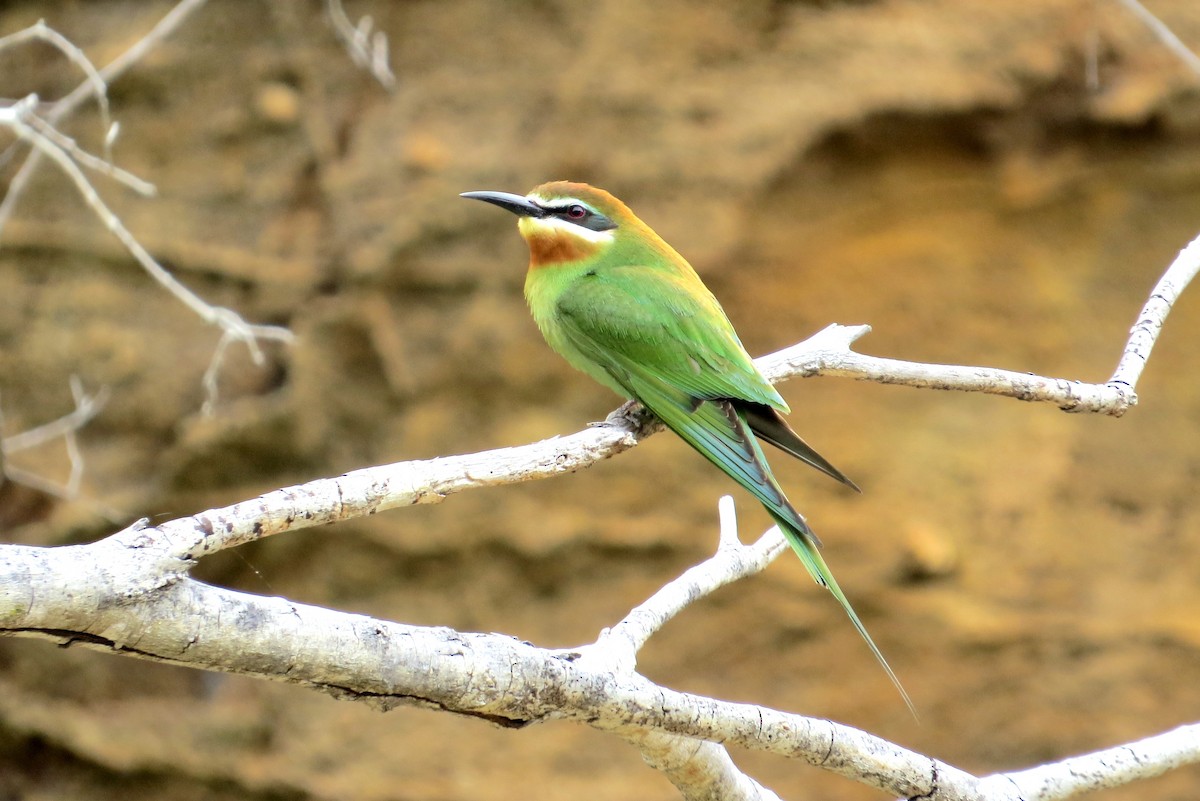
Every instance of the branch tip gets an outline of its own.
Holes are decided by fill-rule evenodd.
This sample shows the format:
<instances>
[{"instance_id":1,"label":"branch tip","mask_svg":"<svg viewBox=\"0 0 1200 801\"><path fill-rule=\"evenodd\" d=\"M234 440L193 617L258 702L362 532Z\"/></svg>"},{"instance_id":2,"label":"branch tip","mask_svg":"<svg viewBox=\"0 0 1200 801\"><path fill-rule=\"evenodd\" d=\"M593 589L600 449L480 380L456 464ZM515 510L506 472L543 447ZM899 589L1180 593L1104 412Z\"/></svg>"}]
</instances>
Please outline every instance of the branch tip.
<instances>
[{"instance_id":1,"label":"branch tip","mask_svg":"<svg viewBox=\"0 0 1200 801\"><path fill-rule=\"evenodd\" d=\"M719 538L718 551L743 547L739 536L734 497L728 495L722 495L718 501L719 523Z\"/></svg>"}]
</instances>

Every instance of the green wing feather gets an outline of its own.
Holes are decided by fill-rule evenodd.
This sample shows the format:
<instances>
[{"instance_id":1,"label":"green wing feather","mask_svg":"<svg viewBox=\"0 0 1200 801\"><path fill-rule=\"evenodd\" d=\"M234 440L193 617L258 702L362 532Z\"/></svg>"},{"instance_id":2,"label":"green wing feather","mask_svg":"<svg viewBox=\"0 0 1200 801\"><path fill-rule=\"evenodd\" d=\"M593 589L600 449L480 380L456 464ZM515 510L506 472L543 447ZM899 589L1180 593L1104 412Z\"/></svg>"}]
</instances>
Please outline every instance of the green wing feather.
<instances>
[{"instance_id":1,"label":"green wing feather","mask_svg":"<svg viewBox=\"0 0 1200 801\"><path fill-rule=\"evenodd\" d=\"M586 372L599 371L656 414L668 427L759 500L779 526L812 577L835 597L912 711L912 702L845 596L819 552L819 540L787 498L774 477L747 420L746 408L787 409L782 399L754 366L717 302L697 280L650 268L619 267L582 275L560 294L554 318L565 357ZM764 438L813 464L804 453L813 451L796 436L805 450L799 453L781 433L774 440L769 433ZM844 479L828 462L818 456L816 466Z\"/></svg>"},{"instance_id":2,"label":"green wing feather","mask_svg":"<svg viewBox=\"0 0 1200 801\"><path fill-rule=\"evenodd\" d=\"M562 354L574 365L586 371L599 362L609 373L617 366L605 357L609 353L646 368L666 383L697 399L738 398L786 411L788 405L769 382L758 372L715 298L700 283L698 279L662 269L639 267L606 267L580 273L554 299L553 321L565 334L572 330L577 334L571 344L588 352Z\"/></svg>"}]
</instances>

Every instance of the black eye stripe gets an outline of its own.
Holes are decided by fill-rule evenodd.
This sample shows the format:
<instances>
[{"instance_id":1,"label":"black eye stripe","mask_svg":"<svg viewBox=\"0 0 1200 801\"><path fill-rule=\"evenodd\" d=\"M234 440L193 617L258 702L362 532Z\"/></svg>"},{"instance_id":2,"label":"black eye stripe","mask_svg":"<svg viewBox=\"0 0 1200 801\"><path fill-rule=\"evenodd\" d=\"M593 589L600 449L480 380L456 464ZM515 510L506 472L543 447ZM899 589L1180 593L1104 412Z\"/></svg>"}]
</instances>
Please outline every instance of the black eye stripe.
<instances>
[{"instance_id":1,"label":"black eye stripe","mask_svg":"<svg viewBox=\"0 0 1200 801\"><path fill-rule=\"evenodd\" d=\"M595 231L613 230L618 226L611 219L579 202L572 201L560 204L544 206L545 212L572 224Z\"/></svg>"},{"instance_id":2,"label":"black eye stripe","mask_svg":"<svg viewBox=\"0 0 1200 801\"><path fill-rule=\"evenodd\" d=\"M568 217L573 210L582 210L584 216L594 213L587 207L579 203L572 202L569 203L545 207L547 211L556 216Z\"/></svg>"}]
</instances>

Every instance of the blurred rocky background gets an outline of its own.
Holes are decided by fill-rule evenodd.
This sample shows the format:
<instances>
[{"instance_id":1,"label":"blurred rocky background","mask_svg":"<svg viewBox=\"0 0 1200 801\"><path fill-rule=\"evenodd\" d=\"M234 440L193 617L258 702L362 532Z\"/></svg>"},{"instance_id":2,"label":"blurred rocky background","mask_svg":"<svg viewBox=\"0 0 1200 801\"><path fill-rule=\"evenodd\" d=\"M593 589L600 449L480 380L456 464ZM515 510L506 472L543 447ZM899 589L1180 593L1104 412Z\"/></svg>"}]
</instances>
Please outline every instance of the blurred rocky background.
<instances>
[{"instance_id":1,"label":"blurred rocky background","mask_svg":"<svg viewBox=\"0 0 1200 801\"><path fill-rule=\"evenodd\" d=\"M694 263L756 355L794 343L832 322L872 324L860 351L910 360L985 365L1104 382L1151 287L1179 249L1200 231L1200 79L1120 3L1103 0L638 2L357 0L346 8L386 32L398 89L389 94L349 60L320 4L211 1L111 88L118 163L159 186L158 198L140 199L100 177L96 184L137 237L193 291L254 321L288 326L298 337L258 368L236 347L220 374L216 413L204 417L202 379L219 336L147 278L54 168L42 167L0 239L0 406L9 435L71 410L69 376L111 391L109 406L79 436L86 469L80 498L67 502L8 482L0 491L4 541L48 545L94 540L143 515L163 520L357 467L514 445L576 430L612 410L618 400L565 365L541 342L520 296L526 253L509 217L456 197L468 189L523 191L549 178L585 180L612 190ZM639 665L650 678L677 688L842 720L978 773L1012 769L1126 741L1200 718L1200 287L1192 287L1172 314L1139 388L1140 405L1119 421L996 398L818 378L784 385L795 427L865 488L861 498L776 454L779 476L826 542L826 557L923 713L917 726L840 611L790 557L692 607L650 642ZM0 797L15 799L674 799L675 790L628 746L580 726L556 723L514 733L428 711L377 712L293 687L161 666L34 640L0 641ZM297 532L205 560L196 575L214 583L414 623L503 632L549 647L581 644L716 546L716 500L730 485L676 438L662 436L579 475L467 495L349 525ZM0 7L0 35L45 19L102 66L140 39L171 7L170 2L9 2ZM0 52L0 97L65 95L81 74L48 46ZM784 798L879 796L797 762L734 751L734 759ZM1200 774L1194 768L1102 796L1110 799L1195 798ZM1200 50L1200 6L1192 0L1146 0L1184 42ZM61 443L12 456L13 465L61 480L69 466ZM101 126L93 104L64 126L88 149L101 150ZM764 530L767 517L739 494L743 532ZM0 162L1 191L23 159L19 146Z\"/></svg>"}]
</instances>

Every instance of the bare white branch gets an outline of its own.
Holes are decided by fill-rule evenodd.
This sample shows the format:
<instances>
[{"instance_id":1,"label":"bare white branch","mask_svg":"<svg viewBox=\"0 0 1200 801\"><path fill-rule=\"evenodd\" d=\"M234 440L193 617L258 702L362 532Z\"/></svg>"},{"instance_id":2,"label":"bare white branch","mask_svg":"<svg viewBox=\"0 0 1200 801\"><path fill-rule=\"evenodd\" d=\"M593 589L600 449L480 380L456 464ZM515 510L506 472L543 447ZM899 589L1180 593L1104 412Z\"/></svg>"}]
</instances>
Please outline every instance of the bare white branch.
<instances>
[{"instance_id":1,"label":"bare white branch","mask_svg":"<svg viewBox=\"0 0 1200 801\"><path fill-rule=\"evenodd\" d=\"M108 401L109 393L108 388L102 388L93 395L84 393L77 377L71 376L71 387L76 405L75 410L53 421L23 432L5 437L0 442L0 449L6 455L32 448L79 430L100 412Z\"/></svg>"},{"instance_id":2,"label":"bare white branch","mask_svg":"<svg viewBox=\"0 0 1200 801\"><path fill-rule=\"evenodd\" d=\"M41 156L48 156L72 181L88 205L152 278L207 323L218 327L222 333L204 380L206 395L205 408L210 411L217 397L217 371L223 363L228 347L236 341L247 347L255 364L264 364L265 358L259 346L259 339L290 343L294 336L284 327L250 324L234 311L210 305L189 289L153 258L102 199L82 171L79 165L98 170L143 194L153 194L155 187L129 173L86 153L70 138L58 132L54 125L87 97L94 95L103 110L106 150L120 129L108 119L107 79L119 75L170 33L191 13L203 4L203 0L185 0L178 4L148 34L103 70L97 70L79 49L41 22L23 31L0 39L0 49L36 39L51 42L82 68L88 76L87 81L52 107L45 120L34 113L39 99L33 94L0 111L0 126L8 127L20 138L32 146L31 154L9 185L8 192L0 206L0 233Z\"/></svg>"},{"instance_id":3,"label":"bare white branch","mask_svg":"<svg viewBox=\"0 0 1200 801\"><path fill-rule=\"evenodd\" d=\"M606 423L563 437L552 438L528 445L469 454L365 468L334 478L321 479L274 491L248 501L159 524L136 534L139 541L158 536L171 543L172 556L186 560L286 531L347 520L405 506L440 502L452 494L475 488L506 485L573 472L632 447L658 425L649 418L614 416Z\"/></svg>"},{"instance_id":4,"label":"bare white branch","mask_svg":"<svg viewBox=\"0 0 1200 801\"><path fill-rule=\"evenodd\" d=\"M760 569L784 547L776 530L753 546L741 546L728 502L723 500L720 544L714 557L663 588L592 645L569 651L538 652L541 662L528 673L512 672L520 660L513 653L498 661L495 674L484 665L469 665L464 679L475 690L519 687L543 698L538 686L526 684L532 675L544 678L566 665L581 673L582 688L569 691L556 682L552 695L563 703L533 714L506 695L448 699L444 685L378 689L378 665L347 681L345 671L375 657L374 645L364 657L341 644L325 643L340 677L336 682L304 678L296 669L295 644L284 647L287 678L388 706L394 703L424 703L514 726L545 717L570 717L613 732L636 744L653 764L662 764L687 796L699 798L719 786L741 797L754 798L761 788L729 766L723 748L697 747L695 741L732 742L801 758L895 794L950 799L983 797L976 777L851 729L761 708L699 699L650 685L634 672L636 653L649 636L691 602L727 582ZM298 527L323 524L406 505L438 501L465 489L536 479L580 469L633 446L658 428L653 420L626 405L604 423L569 436L491 452L370 468L277 491L253 500L152 527L131 528L90 547L114 549L140 563L113 582L115 587L137 587L152 595L193 585L184 577L188 564L206 553ZM799 373L816 372L853 354L848 346L868 328L831 326L807 342L758 361L774 381ZM907 367L900 382L973 389L978 377L1008 376L1009 395L1026 398L1021 382L1054 380L980 369L898 363ZM1138 325L1125 351L1147 353L1183 283L1172 266L1171 292L1157 291L1144 316L1159 320L1158 326ZM254 621L280 616L305 622L305 648L318 646L310 631L315 617L337 613L289 604L285 612L254 611ZM230 642L234 654L255 653L254 674L270 675L261 655L272 651L262 643ZM1017 785L991 776L987 798L1017 798ZM417 650L421 677L447 679L442 667L432 669L429 654ZM248 669L225 652L220 658L202 665L242 673ZM144 650L145 634L138 634L138 654L173 661L179 651ZM101 638L99 645L129 650L128 641L88 632ZM607 693L629 684L629 693L598 700L596 682ZM194 645L204 637L193 630L183 650L200 659ZM395 624L370 621L376 638ZM1073 408L1047 389L1042 398ZM172 602L172 618L180 616L178 601ZM75 591L71 597L91 597L96 593ZM221 595L220 604L234 603L232 596Z\"/></svg>"},{"instance_id":5,"label":"bare white branch","mask_svg":"<svg viewBox=\"0 0 1200 801\"><path fill-rule=\"evenodd\" d=\"M767 377L774 380L783 375L813 376L818 375L838 376L923 388L980 392L1011 397L1021 400L1053 403L1065 411L1099 413L1119 417L1137 403L1136 384L1171 309L1179 296L1200 270L1200 236L1184 247L1155 286L1132 329L1115 372L1106 384L1090 384L1063 378L1051 378L993 368L916 363L861 355L849 349L852 343L870 331L869 325L850 327L831 325L805 342L763 358L757 362Z\"/></svg>"},{"instance_id":6,"label":"bare white branch","mask_svg":"<svg viewBox=\"0 0 1200 801\"><path fill-rule=\"evenodd\" d=\"M120 133L120 126L119 122L115 121L110 125L104 139L106 151L114 145ZM151 188L151 195L153 192L153 186L149 185Z\"/></svg>"},{"instance_id":7,"label":"bare white branch","mask_svg":"<svg viewBox=\"0 0 1200 801\"><path fill-rule=\"evenodd\" d=\"M664 624L694 601L733 581L762 570L785 548L786 543L777 527L773 527L753 546L743 546L738 538L736 513L733 498L726 495L719 498L720 535L715 556L692 568L666 585L612 628L604 630L595 644L562 653L594 670L633 674L637 652ZM647 764L663 773L688 801L778 801L778 797L746 775L735 766L724 746L652 729L631 728L620 732L621 737L638 748Z\"/></svg>"},{"instance_id":8,"label":"bare white branch","mask_svg":"<svg viewBox=\"0 0 1200 801\"><path fill-rule=\"evenodd\" d=\"M661 426L635 406L619 409L602 425L523 447L376 467L275 491L246 502L149 527L143 521L94 544L54 548L0 545L0 635L47 638L150 660L290 682L386 709L402 705L426 706L514 728L548 720L574 720L614 734L631 743L689 799L779 800L735 767L725 748L728 743L804 761L898 796L954 801L968 799L1050 801L1151 776L1200 760L1200 725L1188 726L1135 743L1023 771L981 778L844 725L748 704L736 704L674 691L636 674L637 652L665 623L716 588L764 569L787 546L776 528L749 546L739 540L731 498L722 498L720 539L715 555L667 584L589 646L555 652L502 636L417 627L208 586L188 577L189 569L202 555L292 529L344 520L406 505L434 502L466 489L515 483L579 470L634 446ZM757 361L772 381L799 375L835 375L917 387L975 391L1055 404L1066 410L1120 415L1138 402L1134 389L1171 307L1200 267L1200 237L1181 252L1143 307L1111 380L1101 385L979 367L920 364L860 355L850 348L870 328L831 326L808 341ZM259 338L290 342L287 329L249 324L233 311L206 304L155 261L103 202L80 167L101 171L142 192L154 187L83 151L53 125L83 99L95 95L104 113L106 153L120 129L108 121L105 74L118 74L203 2L184 0L148 35L105 70L96 70L79 50L42 23L0 42L0 48L36 38L54 44L83 69L88 80L41 119L34 95L0 111L0 120L33 148L0 207L1 230L38 160L47 155L70 177L87 203L151 276L221 334L204 379L206 412L217 400L218 378L230 346L241 341L260 364ZM73 469L63 492L77 492L83 465L73 433L103 406L104 393L89 397L73 379L76 410L55 423L0 441L1 455L62 435ZM328 13L352 58L390 90L396 83L387 62L387 39L366 16L353 26L339 0L327 0ZM1148 15L1136 0L1121 2Z\"/></svg>"},{"instance_id":9,"label":"bare white branch","mask_svg":"<svg viewBox=\"0 0 1200 801\"><path fill-rule=\"evenodd\" d=\"M619 669L631 669L635 666L637 653L662 626L694 602L723 586L763 570L786 549L786 542L777 527L772 527L755 544L748 546L741 544L737 537L737 528L733 497L724 495L719 502L721 525L720 544L714 557L692 568L665 586L644 603L635 608L619 623L603 632L599 641L588 649L588 657L598 650L602 659Z\"/></svg>"},{"instance_id":10,"label":"bare white branch","mask_svg":"<svg viewBox=\"0 0 1200 801\"><path fill-rule=\"evenodd\" d=\"M23 118L40 134L52 142L72 158L83 166L105 175L123 184L144 197L153 197L157 191L154 185L105 160L95 157L78 146L74 140L64 135L47 122L31 112ZM105 140L109 147L118 129L117 123L113 123Z\"/></svg>"},{"instance_id":11,"label":"bare white branch","mask_svg":"<svg viewBox=\"0 0 1200 801\"><path fill-rule=\"evenodd\" d=\"M1118 774L1125 781L1200 761L1200 742L1195 725L1133 745L1008 776L998 775L983 779L844 725L751 705L725 702L670 690L629 671L613 671L569 652L553 652L498 634L474 634L411 626L208 586L184 577L187 566L132 529L125 534L89 545L49 549L14 546L0 547L0 633L44 637L158 661L286 681L387 708L403 705L428 706L513 728L556 718L583 722L636 743L654 764L664 764L673 780L690 786L688 798L707 798L704 788L736 788L736 797L767 799L712 746L690 747L686 740L733 744L804 761L895 795L953 800L1065 798L1063 787L1083 788L1075 773L1126 752L1137 768ZM691 781L682 775L691 768L704 774Z\"/></svg>"},{"instance_id":12,"label":"bare white branch","mask_svg":"<svg viewBox=\"0 0 1200 801\"><path fill-rule=\"evenodd\" d=\"M186 564L171 560L154 547L127 547L113 538L90 545L47 549L18 546L0 547L0 633L44 637L137 657L300 684L385 709L403 705L429 706L514 728L552 719L577 720L614 733L650 729L713 742L727 742L801 759L899 795L916 795L929 790L932 761L847 726L748 705L716 701L660 687L635 674L614 674L503 635L462 633L443 628L416 627L213 587L182 577Z\"/></svg>"},{"instance_id":13,"label":"bare white branch","mask_svg":"<svg viewBox=\"0 0 1200 801\"><path fill-rule=\"evenodd\" d=\"M102 124L106 130L111 124L106 81L83 51L63 36L46 24L44 20L40 20L28 28L0 38L0 50L20 45L32 41L40 41L50 44L61 52L85 74L86 78L84 85L89 87L89 92L96 98L100 113Z\"/></svg>"},{"instance_id":14,"label":"bare white branch","mask_svg":"<svg viewBox=\"0 0 1200 801\"><path fill-rule=\"evenodd\" d=\"M83 456L78 446L76 433L100 412L107 402L109 394L107 388L103 388L94 395L89 395L83 390L82 383L77 376L71 376L70 385L75 404L74 411L51 422L23 432L0 439L0 474L12 480L56 497L71 499L77 496L82 478L84 466ZM61 484L12 464L7 457L13 453L39 446L59 438L63 438L71 468L67 483Z\"/></svg>"},{"instance_id":15,"label":"bare white branch","mask_svg":"<svg viewBox=\"0 0 1200 801\"><path fill-rule=\"evenodd\" d=\"M1200 76L1200 57L1187 47L1171 29L1150 11L1138 0L1118 0L1119 3L1139 18L1169 50L1179 57L1190 70Z\"/></svg>"},{"instance_id":16,"label":"bare white branch","mask_svg":"<svg viewBox=\"0 0 1200 801\"><path fill-rule=\"evenodd\" d=\"M277 326L250 324L233 310L210 305L180 282L147 251L103 200L84 174L70 153L61 144L65 137L49 137L29 121L37 99L32 95L0 112L0 126L8 127L39 151L51 158L72 181L81 195L107 228L125 247L151 277L207 323L221 329L222 336L206 378L206 386L211 400L215 395L215 378L211 377L212 370L222 363L226 349L233 340L245 344L257 365L265 360L257 341L263 339L290 343L294 337L288 329Z\"/></svg>"},{"instance_id":17,"label":"bare white branch","mask_svg":"<svg viewBox=\"0 0 1200 801\"><path fill-rule=\"evenodd\" d=\"M737 768L724 747L715 743L683 737L649 729L625 731L621 736L640 750L644 760L650 767L663 773L679 791L685 801L781 801L776 794L758 783Z\"/></svg>"},{"instance_id":18,"label":"bare white branch","mask_svg":"<svg viewBox=\"0 0 1200 801\"><path fill-rule=\"evenodd\" d=\"M1132 391L1140 377L1169 312L1183 291L1200 270L1200 235L1189 243L1177 256L1154 288L1131 330L1131 335L1109 384L1127 386Z\"/></svg>"},{"instance_id":19,"label":"bare white branch","mask_svg":"<svg viewBox=\"0 0 1200 801\"><path fill-rule=\"evenodd\" d=\"M72 498L77 497L84 472L84 459L78 444L76 433L79 427L68 429L64 434L64 441L71 470L64 489L67 497ZM72 375L70 381L70 386L77 411L86 405L95 405L93 400L83 390L82 382L79 377ZM107 392L102 389L104 399L107 400Z\"/></svg>"},{"instance_id":20,"label":"bare white branch","mask_svg":"<svg viewBox=\"0 0 1200 801\"><path fill-rule=\"evenodd\" d=\"M341 0L326 0L326 10L334 30L355 64L368 72L386 89L390 91L395 90L396 80L390 68L387 38L383 31L373 30L374 22L370 16L363 16L357 25L353 24L344 9Z\"/></svg>"},{"instance_id":21,"label":"bare white branch","mask_svg":"<svg viewBox=\"0 0 1200 801\"><path fill-rule=\"evenodd\" d=\"M238 338L231 330L224 330L202 379L202 384L205 394L205 399L201 408L202 415L211 416L215 411L219 398L219 390L218 381L228 349ZM264 358L255 341L251 338L248 342L252 358L256 364L263 364Z\"/></svg>"},{"instance_id":22,"label":"bare white branch","mask_svg":"<svg viewBox=\"0 0 1200 801\"><path fill-rule=\"evenodd\" d=\"M147 52L176 30L190 15L204 4L205 0L182 0L156 24L153 28L119 56L99 71L100 85L89 78L66 96L53 104L45 119L53 127L89 98L95 96L103 109L107 110L107 96L103 86L118 77L139 61ZM42 155L41 150L33 149L9 184L7 193L0 202L0 235L40 162ZM113 127L107 126L106 140L112 135Z\"/></svg>"},{"instance_id":23,"label":"bare white branch","mask_svg":"<svg viewBox=\"0 0 1200 801\"><path fill-rule=\"evenodd\" d=\"M254 353L258 353L254 340L259 338L290 342L294 336L286 328L274 326L248 324L232 310L211 306L185 286L155 260L104 202L70 155L55 142L42 134L27 122L26 116L32 104L24 101L1 111L0 122L55 162L74 183L77 190L107 228L125 247L151 277L207 323L217 326L249 345Z\"/></svg>"},{"instance_id":24,"label":"bare white branch","mask_svg":"<svg viewBox=\"0 0 1200 801\"><path fill-rule=\"evenodd\" d=\"M149 528L135 527L96 544L137 556L144 565L117 586L143 585L156 592L188 582L183 576L189 563L203 554L294 528L332 522L400 506L441 500L464 489L530 480L576 470L631 447L658 428L652 419L624 406L603 425L531 445L476 454L377 467L270 493L257 499ZM651 763L661 765L689 797L699 797L719 786L744 798L760 797L761 788L729 766L723 748L696 745L696 739L756 746L746 743L749 712L742 708L675 695L654 687L655 702L646 708L667 713L672 699L688 711L650 727L642 717L611 719L591 707L566 714L561 707L545 715L576 717L619 734L640 747ZM591 645L546 656L591 674L645 681L633 673L638 649L668 620L694 600L735 579L761 569L785 547L775 529L753 546L740 545L729 500L723 500L720 544L716 556L667 585ZM786 741L785 753L810 759L819 751L822 766L856 778L888 776L874 785L897 794L926 793L935 798L974 798L979 784L974 777L851 730L838 728L828 738L804 739L803 747L783 736L815 722L751 707L756 737L767 736L772 748ZM868 328L831 326L807 342L758 361L773 380L808 372L827 372L826 367L856 356L848 347ZM975 390L980 375L989 380L990 391L1026 398L1025 386L1034 381L1053 387L1055 380L985 369L899 364L910 371L900 371L900 382ZM1168 310L1187 280L1174 264L1141 317L1159 321L1157 326L1137 325L1126 352L1148 353ZM461 706L408 689L398 695L498 721L511 720L501 708L484 705ZM364 695L387 705L377 688L338 682L336 691ZM1016 797L1013 783L993 781L990 797ZM722 724L695 728L701 717L695 703L712 712ZM288 614L310 621L315 612L291 604ZM341 647L333 650L342 666L356 662ZM1041 399L1063 402L1064 395L1045 390ZM877 367L869 364L858 377L874 378ZM623 697L614 704L628 713L632 700ZM484 674L475 666L467 671L476 682ZM218 662L208 665L240 671L239 667ZM1188 250L1175 264L1189 263ZM545 675L545 664L533 672Z\"/></svg>"},{"instance_id":25,"label":"bare white branch","mask_svg":"<svg viewBox=\"0 0 1200 801\"><path fill-rule=\"evenodd\" d=\"M1027 770L985 777L979 782L985 798L1000 797L1006 792L1025 801L1057 801L1086 792L1117 787L1131 782L1154 777L1176 768L1200 762L1200 724L1190 724L1131 743Z\"/></svg>"},{"instance_id":26,"label":"bare white branch","mask_svg":"<svg viewBox=\"0 0 1200 801\"><path fill-rule=\"evenodd\" d=\"M1125 385L1086 384L1075 380L1045 377L994 368L972 366L918 363L863 355L849 349L850 344L870 331L867 325L847 327L834 324L828 327L803 344L771 355L761 367L769 379L778 370L794 371L803 376L835 376L927 389L954 390L999 395L1023 400L1053 403L1066 411L1100 413L1119 416L1136 403L1136 395Z\"/></svg>"}]
</instances>

